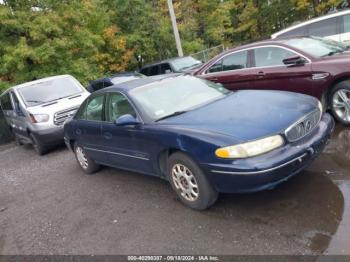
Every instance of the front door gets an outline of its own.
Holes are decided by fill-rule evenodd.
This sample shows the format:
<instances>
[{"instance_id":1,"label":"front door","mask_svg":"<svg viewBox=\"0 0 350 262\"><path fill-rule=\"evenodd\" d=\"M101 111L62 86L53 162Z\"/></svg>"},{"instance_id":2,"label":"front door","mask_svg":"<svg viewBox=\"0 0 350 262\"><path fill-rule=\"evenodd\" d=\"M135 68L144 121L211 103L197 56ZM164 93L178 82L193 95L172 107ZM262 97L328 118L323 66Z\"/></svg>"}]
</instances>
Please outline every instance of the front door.
<instances>
[{"instance_id":1,"label":"front door","mask_svg":"<svg viewBox=\"0 0 350 262\"><path fill-rule=\"evenodd\" d=\"M279 90L297 92L313 95L313 85L311 65L305 58L305 64L296 66L290 66L284 65L283 60L287 58L299 56L299 55L290 50L284 48L273 46L266 47L255 48L253 58L254 71L253 73L255 77L253 88L256 89Z\"/></svg>"},{"instance_id":2,"label":"front door","mask_svg":"<svg viewBox=\"0 0 350 262\"><path fill-rule=\"evenodd\" d=\"M246 50L244 51L237 51L226 55L221 58L208 68L204 74L198 76L214 82L220 83L226 88L231 90L248 89L252 86L254 79L249 68L249 58L248 53L250 52Z\"/></svg>"},{"instance_id":3,"label":"front door","mask_svg":"<svg viewBox=\"0 0 350 262\"><path fill-rule=\"evenodd\" d=\"M106 159L110 165L117 167L136 171L144 173L152 173L152 165L150 159L150 154L145 149L144 144L146 143L142 124L117 126L115 123L116 119L123 115L128 114L133 115L136 119L138 117L133 107L125 96L118 92L113 93L109 93L106 100L105 121L102 125L102 145L101 143L102 150L106 152Z\"/></svg>"},{"instance_id":4,"label":"front door","mask_svg":"<svg viewBox=\"0 0 350 262\"><path fill-rule=\"evenodd\" d=\"M101 151L101 129L102 125L101 125L104 120L104 105L105 95L98 95L96 96L91 96L88 100L79 111L77 117L77 124L74 129L76 140L78 144L84 145L84 148L89 156L90 157L97 162L102 163L106 157L102 149Z\"/></svg>"}]
</instances>

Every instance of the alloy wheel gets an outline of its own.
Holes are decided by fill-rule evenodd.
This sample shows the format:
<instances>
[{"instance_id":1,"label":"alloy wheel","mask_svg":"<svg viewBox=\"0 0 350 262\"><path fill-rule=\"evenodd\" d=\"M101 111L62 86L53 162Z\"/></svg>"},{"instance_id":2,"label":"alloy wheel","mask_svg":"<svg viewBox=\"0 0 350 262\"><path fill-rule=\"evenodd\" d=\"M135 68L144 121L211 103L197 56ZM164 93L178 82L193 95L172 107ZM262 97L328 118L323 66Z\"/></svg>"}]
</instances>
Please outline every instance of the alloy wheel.
<instances>
[{"instance_id":1,"label":"alloy wheel","mask_svg":"<svg viewBox=\"0 0 350 262\"><path fill-rule=\"evenodd\" d=\"M332 104L334 112L336 113L339 118L345 122L350 122L350 91L346 89L340 89L334 93L332 100Z\"/></svg>"},{"instance_id":2,"label":"alloy wheel","mask_svg":"<svg viewBox=\"0 0 350 262\"><path fill-rule=\"evenodd\" d=\"M176 188L180 193L183 198L184 198L188 201L195 201L199 196L199 192L198 185L196 179L190 169L185 166L186 165L180 164L175 164L172 168L172 179Z\"/></svg>"},{"instance_id":3,"label":"alloy wheel","mask_svg":"<svg viewBox=\"0 0 350 262\"><path fill-rule=\"evenodd\" d=\"M76 153L77 159L80 165L83 169L87 169L88 167L88 161L86 157L82 148L78 146L77 148L76 146Z\"/></svg>"}]
</instances>

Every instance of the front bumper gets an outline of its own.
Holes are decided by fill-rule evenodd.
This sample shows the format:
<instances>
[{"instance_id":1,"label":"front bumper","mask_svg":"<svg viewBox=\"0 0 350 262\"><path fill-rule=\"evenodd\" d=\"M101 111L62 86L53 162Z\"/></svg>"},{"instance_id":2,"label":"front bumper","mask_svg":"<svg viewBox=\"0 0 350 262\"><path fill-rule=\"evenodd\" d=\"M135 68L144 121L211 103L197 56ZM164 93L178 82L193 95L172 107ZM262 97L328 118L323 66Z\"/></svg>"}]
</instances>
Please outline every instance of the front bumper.
<instances>
[{"instance_id":1,"label":"front bumper","mask_svg":"<svg viewBox=\"0 0 350 262\"><path fill-rule=\"evenodd\" d=\"M56 127L47 129L32 131L31 132L42 144L47 145L54 145L59 144L63 142L64 132L64 131L63 127L59 126Z\"/></svg>"},{"instance_id":2,"label":"front bumper","mask_svg":"<svg viewBox=\"0 0 350 262\"><path fill-rule=\"evenodd\" d=\"M307 167L322 151L330 137L334 126L334 122L332 118L329 114L324 114L318 126L308 135L300 140L293 143L287 143L282 147L260 156L244 159L231 160L223 164L211 163L202 165L206 172L210 180L218 192L230 193L253 192L272 188L282 182L287 180Z\"/></svg>"}]
</instances>

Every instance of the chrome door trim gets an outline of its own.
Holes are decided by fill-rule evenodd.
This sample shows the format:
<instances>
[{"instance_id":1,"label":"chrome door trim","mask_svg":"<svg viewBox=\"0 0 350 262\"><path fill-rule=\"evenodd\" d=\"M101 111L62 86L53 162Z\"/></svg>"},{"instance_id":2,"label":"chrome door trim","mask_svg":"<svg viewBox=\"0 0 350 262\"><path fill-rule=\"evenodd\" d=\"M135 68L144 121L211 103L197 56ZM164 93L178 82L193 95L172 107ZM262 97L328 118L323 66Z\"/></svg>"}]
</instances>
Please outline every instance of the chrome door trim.
<instances>
[{"instance_id":1,"label":"chrome door trim","mask_svg":"<svg viewBox=\"0 0 350 262\"><path fill-rule=\"evenodd\" d=\"M238 172L229 171L211 170L211 172L224 174L243 175L252 175L266 173L270 172L283 167L292 163L296 161L302 162L302 160L307 154L308 153L304 153L304 154L280 165L272 168L257 171L243 172L245 171L241 172L237 171Z\"/></svg>"},{"instance_id":2,"label":"chrome door trim","mask_svg":"<svg viewBox=\"0 0 350 262\"><path fill-rule=\"evenodd\" d=\"M144 157L140 157L126 154L113 152L112 151L108 151L97 149L96 149L89 147L84 147L84 149L92 151L95 151L105 153L116 155L118 155L128 157L144 160L149 161L150 159Z\"/></svg>"},{"instance_id":3,"label":"chrome door trim","mask_svg":"<svg viewBox=\"0 0 350 262\"><path fill-rule=\"evenodd\" d=\"M285 65L266 66L258 67L249 67L240 69L223 71L210 73L206 73L206 71L212 67L215 63L227 56L238 52L247 51L256 49L260 48L273 47L281 48L294 53L305 59L308 62L305 64L310 64L312 63L311 60L297 51L294 50L287 47L276 45L271 44L269 45L268 45L252 47L247 48L238 50L228 53L223 56L219 58L214 62L213 62L211 66L203 72L202 71L201 75L211 75L219 73L231 72L235 71L235 72L243 70L252 69L268 68L285 67L289 67Z\"/></svg>"}]
</instances>

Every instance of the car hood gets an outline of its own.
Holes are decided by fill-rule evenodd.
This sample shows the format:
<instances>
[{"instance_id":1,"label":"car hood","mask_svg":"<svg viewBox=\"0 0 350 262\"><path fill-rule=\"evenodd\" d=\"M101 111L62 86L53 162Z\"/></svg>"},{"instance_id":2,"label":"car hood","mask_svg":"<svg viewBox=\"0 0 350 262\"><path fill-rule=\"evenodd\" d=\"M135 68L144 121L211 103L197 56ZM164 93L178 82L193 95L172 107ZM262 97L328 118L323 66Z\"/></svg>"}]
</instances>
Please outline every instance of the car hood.
<instances>
[{"instance_id":1,"label":"car hood","mask_svg":"<svg viewBox=\"0 0 350 262\"><path fill-rule=\"evenodd\" d=\"M74 108L79 107L84 100L90 95L90 93L86 91L71 97L53 101L48 103L42 104L36 106L32 106L27 108L28 112L32 114L54 113L70 108Z\"/></svg>"},{"instance_id":2,"label":"car hood","mask_svg":"<svg viewBox=\"0 0 350 262\"><path fill-rule=\"evenodd\" d=\"M199 131L212 132L233 137L238 140L243 141L255 140L259 138L281 133L298 120L318 107L318 100L310 96L290 92L246 90L235 92L223 98L196 109L187 112L183 114L159 121L158 123L162 125L173 125L187 129L191 128Z\"/></svg>"}]
</instances>

